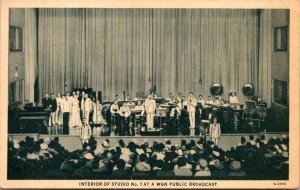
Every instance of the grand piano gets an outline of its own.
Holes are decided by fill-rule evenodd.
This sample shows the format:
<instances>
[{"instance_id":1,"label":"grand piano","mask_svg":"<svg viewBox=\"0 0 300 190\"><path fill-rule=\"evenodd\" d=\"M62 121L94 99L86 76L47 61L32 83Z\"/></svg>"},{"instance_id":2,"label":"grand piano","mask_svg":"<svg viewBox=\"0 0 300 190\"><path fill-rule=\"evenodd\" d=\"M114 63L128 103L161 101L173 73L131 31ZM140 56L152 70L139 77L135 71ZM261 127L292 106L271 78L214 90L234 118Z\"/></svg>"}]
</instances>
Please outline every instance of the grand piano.
<instances>
[{"instance_id":1,"label":"grand piano","mask_svg":"<svg viewBox=\"0 0 300 190\"><path fill-rule=\"evenodd\" d=\"M42 107L36 106L25 106L23 110L21 110L18 119L19 129L20 133L35 133L46 134L47 132L48 123L50 115L50 110L46 110Z\"/></svg>"}]
</instances>

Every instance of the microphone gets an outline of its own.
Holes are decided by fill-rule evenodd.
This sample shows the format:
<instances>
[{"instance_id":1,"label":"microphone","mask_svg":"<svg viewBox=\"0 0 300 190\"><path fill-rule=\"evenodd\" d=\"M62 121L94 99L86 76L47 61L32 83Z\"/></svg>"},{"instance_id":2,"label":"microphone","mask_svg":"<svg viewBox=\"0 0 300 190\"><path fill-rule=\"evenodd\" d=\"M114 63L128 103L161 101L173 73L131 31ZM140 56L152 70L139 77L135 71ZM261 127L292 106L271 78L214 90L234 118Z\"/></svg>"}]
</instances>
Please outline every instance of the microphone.
<instances>
[{"instance_id":1,"label":"microphone","mask_svg":"<svg viewBox=\"0 0 300 190\"><path fill-rule=\"evenodd\" d=\"M65 81L64 86L68 86L67 81L66 83Z\"/></svg>"}]
</instances>

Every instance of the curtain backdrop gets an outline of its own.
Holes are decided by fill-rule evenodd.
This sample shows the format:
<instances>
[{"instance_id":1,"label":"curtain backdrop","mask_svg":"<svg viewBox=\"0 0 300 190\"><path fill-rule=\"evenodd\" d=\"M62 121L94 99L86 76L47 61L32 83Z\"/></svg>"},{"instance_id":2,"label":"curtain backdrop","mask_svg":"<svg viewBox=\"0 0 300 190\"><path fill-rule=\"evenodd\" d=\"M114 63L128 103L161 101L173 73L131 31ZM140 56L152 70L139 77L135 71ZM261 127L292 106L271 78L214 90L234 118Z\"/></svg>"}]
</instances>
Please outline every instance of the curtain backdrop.
<instances>
[{"instance_id":1,"label":"curtain backdrop","mask_svg":"<svg viewBox=\"0 0 300 190\"><path fill-rule=\"evenodd\" d=\"M272 37L273 36L269 34L272 34L271 17L271 10L261 10L260 13L260 37L259 35L260 40L259 49L260 49L259 54L259 88L258 88L263 100L267 102L268 107L271 106L272 92L272 81L271 74L272 70L271 68L272 64L271 60L272 56L271 57L272 51Z\"/></svg>"},{"instance_id":2,"label":"curtain backdrop","mask_svg":"<svg viewBox=\"0 0 300 190\"><path fill-rule=\"evenodd\" d=\"M25 19L24 38L25 42L24 44L26 52L24 50L25 62L25 99L29 100L30 102L34 102L34 86L35 80L37 73L37 21L36 10L33 8L26 8L25 11Z\"/></svg>"},{"instance_id":3,"label":"curtain backdrop","mask_svg":"<svg viewBox=\"0 0 300 190\"><path fill-rule=\"evenodd\" d=\"M91 87L95 90L103 91L103 95L113 96L117 94L121 95L123 90L134 96L136 92L147 93L149 89L149 84L156 85L158 95L167 96L168 92L176 93L181 92L186 95L191 91L208 97L210 85L215 82L222 83L225 90L224 96L226 97L229 90L234 89L243 102L246 98L242 93L242 86L246 83L251 83L256 87L258 83L258 60L259 36L258 23L259 19L258 10L210 9L39 9L38 24L38 68L40 92L63 92L65 81L68 85L67 90L80 87ZM201 78L203 84L198 84Z\"/></svg>"}]
</instances>

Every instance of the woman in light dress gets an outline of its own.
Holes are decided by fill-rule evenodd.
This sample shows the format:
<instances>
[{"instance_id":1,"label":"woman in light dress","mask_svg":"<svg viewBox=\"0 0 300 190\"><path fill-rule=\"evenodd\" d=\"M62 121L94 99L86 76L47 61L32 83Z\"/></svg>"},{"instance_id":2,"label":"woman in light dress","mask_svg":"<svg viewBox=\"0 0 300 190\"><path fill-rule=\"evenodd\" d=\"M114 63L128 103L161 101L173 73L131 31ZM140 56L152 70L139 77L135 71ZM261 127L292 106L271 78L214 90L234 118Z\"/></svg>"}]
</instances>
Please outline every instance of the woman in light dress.
<instances>
[{"instance_id":1,"label":"woman in light dress","mask_svg":"<svg viewBox=\"0 0 300 190\"><path fill-rule=\"evenodd\" d=\"M221 130L220 125L221 124L217 123L217 119L215 116L213 119L213 123L210 124L210 134L211 140L215 143L213 144L218 145L218 141L221 135Z\"/></svg>"},{"instance_id":2,"label":"woman in light dress","mask_svg":"<svg viewBox=\"0 0 300 190\"><path fill-rule=\"evenodd\" d=\"M56 102L57 104L56 115L55 119L56 117L56 121L55 123L60 126L63 125L63 115L61 107L62 105L62 101L61 94L59 93L57 93Z\"/></svg>"},{"instance_id":3,"label":"woman in light dress","mask_svg":"<svg viewBox=\"0 0 300 190\"><path fill-rule=\"evenodd\" d=\"M80 117L79 101L78 100L77 95L73 95L73 96L71 99L70 97L71 103L70 118L69 123L69 127L72 128L78 127L82 125L82 123Z\"/></svg>"},{"instance_id":4,"label":"woman in light dress","mask_svg":"<svg viewBox=\"0 0 300 190\"><path fill-rule=\"evenodd\" d=\"M93 99L93 122L94 124L98 124L103 125L105 122L104 118L102 114L103 105L99 102L98 98L97 97ZM99 125L95 125L93 132L94 137L95 136L99 136L101 133L101 127Z\"/></svg>"}]
</instances>

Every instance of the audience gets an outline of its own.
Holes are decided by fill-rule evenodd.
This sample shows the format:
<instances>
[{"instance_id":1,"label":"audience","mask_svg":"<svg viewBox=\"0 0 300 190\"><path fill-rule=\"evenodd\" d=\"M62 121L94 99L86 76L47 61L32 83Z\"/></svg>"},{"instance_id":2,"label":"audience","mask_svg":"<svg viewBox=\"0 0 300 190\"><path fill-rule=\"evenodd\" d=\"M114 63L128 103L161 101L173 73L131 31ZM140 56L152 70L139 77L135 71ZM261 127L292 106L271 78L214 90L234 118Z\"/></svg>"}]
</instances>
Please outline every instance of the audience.
<instances>
[{"instance_id":1,"label":"audience","mask_svg":"<svg viewBox=\"0 0 300 190\"><path fill-rule=\"evenodd\" d=\"M164 143L154 141L151 146L146 138L144 142L138 143L134 138L128 144L121 140L114 146L108 139L102 142L98 142L92 137L88 143L84 143L81 150L70 152L61 145L57 136L53 139L48 138L36 140L27 136L23 142L16 139L9 139L8 148L8 179L129 179L139 177L145 179L151 178L156 179L165 178L169 179L176 178L192 179L194 177L203 177L211 179L224 179L241 178L245 177L248 179L288 179L288 171L289 157L288 159L289 142L288 138L284 135L280 138L273 137L267 141L264 135L256 139L251 135L248 143L245 137L241 137L241 142L236 146L226 151L218 147L211 141L200 138L197 142L193 140L190 141L182 140L180 145L174 144L169 139Z\"/></svg>"}]
</instances>

